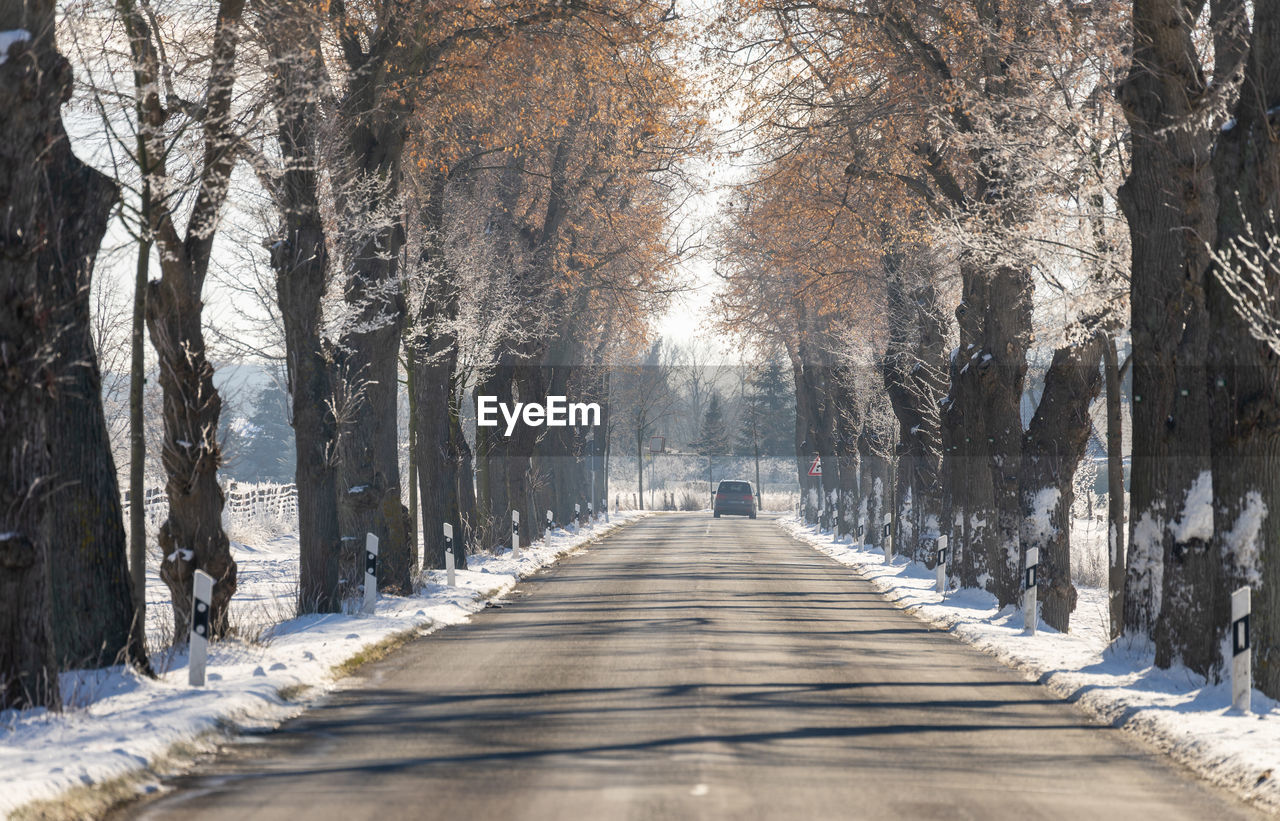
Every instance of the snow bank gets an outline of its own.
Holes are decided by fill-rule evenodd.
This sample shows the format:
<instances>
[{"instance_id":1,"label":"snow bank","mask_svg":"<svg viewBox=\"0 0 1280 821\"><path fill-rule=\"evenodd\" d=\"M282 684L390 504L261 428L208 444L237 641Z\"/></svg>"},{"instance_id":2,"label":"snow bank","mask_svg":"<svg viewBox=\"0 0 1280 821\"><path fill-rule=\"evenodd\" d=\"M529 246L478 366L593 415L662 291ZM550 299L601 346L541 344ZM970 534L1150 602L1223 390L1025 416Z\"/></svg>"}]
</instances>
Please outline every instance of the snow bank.
<instances>
[{"instance_id":1,"label":"snow bank","mask_svg":"<svg viewBox=\"0 0 1280 821\"><path fill-rule=\"evenodd\" d=\"M1035 637L1024 633L1022 613L1009 606L997 611L994 597L982 591L964 590L935 594L935 572L896 556L894 565L884 565L881 551L838 540L790 517L779 522L785 531L852 569L883 592L888 600L1017 669L1106 722L1130 732L1215 783L1268 810L1280 810L1280 713L1277 702L1255 691L1252 698L1253 715L1232 712L1229 683L1213 685L1181 666L1166 671L1154 667L1152 648L1122 642L1109 647L1106 589L1082 588L1069 635L1058 633L1041 621Z\"/></svg>"},{"instance_id":2,"label":"snow bank","mask_svg":"<svg viewBox=\"0 0 1280 821\"><path fill-rule=\"evenodd\" d=\"M121 667L63 674L61 681L65 710L56 714L44 710L0 711L0 818L31 801L56 797L69 789L134 775L170 756L175 745L196 743L203 735L230 726L272 726L300 712L306 706L289 697L305 691L310 699L341 685L334 669L371 646L412 629L424 634L467 620L489 600L510 590L519 580L605 533L646 514L626 511L587 528L555 531L513 560L509 549L497 556L468 556L469 570L457 572L455 588L444 587L444 571L432 571L421 578L415 596L381 596L372 615L311 615L268 625L252 632L254 641L228 640L211 645L206 688L188 687L186 654L154 652L153 662L161 673L158 680L144 679ZM258 548L234 545L241 580L232 613L233 626L253 616L291 613L296 592L297 540L293 537L276 539ZM149 578L149 606L164 608L167 590Z\"/></svg>"}]
</instances>

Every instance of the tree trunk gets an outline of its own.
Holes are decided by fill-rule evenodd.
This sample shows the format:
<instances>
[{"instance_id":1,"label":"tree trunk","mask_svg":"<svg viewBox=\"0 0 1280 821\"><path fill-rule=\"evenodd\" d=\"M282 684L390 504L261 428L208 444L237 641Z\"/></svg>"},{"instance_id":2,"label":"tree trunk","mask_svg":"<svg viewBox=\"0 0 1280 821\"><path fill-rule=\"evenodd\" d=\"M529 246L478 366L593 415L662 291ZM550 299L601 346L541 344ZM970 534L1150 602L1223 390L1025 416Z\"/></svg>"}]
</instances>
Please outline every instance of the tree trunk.
<instances>
[{"instance_id":1,"label":"tree trunk","mask_svg":"<svg viewBox=\"0 0 1280 821\"><path fill-rule=\"evenodd\" d=\"M1208 550L1212 527L1208 497L1210 470L1208 404L1205 375L1208 333L1205 300L1206 243L1214 242L1216 200L1210 166L1210 147L1200 106L1207 88L1193 36L1197 12L1178 0L1136 0L1133 14L1134 52L1131 70L1119 92L1132 136L1131 171L1119 194L1119 203L1128 219L1132 248L1131 294L1133 362L1133 433L1128 574L1125 595L1125 629L1156 638L1156 664L1166 668L1180 659L1197 672L1209 674L1219 656L1212 623L1221 594L1220 562Z\"/></svg>"},{"instance_id":2,"label":"tree trunk","mask_svg":"<svg viewBox=\"0 0 1280 821\"><path fill-rule=\"evenodd\" d=\"M967 586L981 583L1003 606L1017 602L1020 591L1020 534L1023 516L1018 479L1022 442L1021 400L1026 372L1026 353L1030 340L1031 317L1030 278L1024 270L1008 268L980 269L973 259L961 260L963 296L957 311L960 347L951 367L953 381L947 403L959 448L949 454L955 464L950 469L954 515L962 516L965 530L961 581Z\"/></svg>"},{"instance_id":3,"label":"tree trunk","mask_svg":"<svg viewBox=\"0 0 1280 821\"><path fill-rule=\"evenodd\" d=\"M398 290L387 296L394 270L394 252L375 240L359 250L345 298L355 316L354 328L343 334L340 344L346 353L344 366L350 400L340 421L338 434L337 509L344 547L344 566L361 554L367 533L372 533L380 540L379 589L397 593L409 592L411 559L402 516L398 455L397 394L397 359L404 305Z\"/></svg>"},{"instance_id":4,"label":"tree trunk","mask_svg":"<svg viewBox=\"0 0 1280 821\"><path fill-rule=\"evenodd\" d=\"M163 400L164 435L160 457L166 473L169 515L158 536L163 559L159 573L171 591L176 641L185 641L188 632L194 571L201 569L216 581L210 611L210 636L222 636L228 627L227 606L236 588L236 569L221 522L224 498L216 477L222 454L217 440L221 399L214 387L202 331L202 294L221 212L236 159L236 121L232 112L239 30L245 0L220 0L208 64L205 111L200 122L202 143L195 191L183 236L179 234L173 198L157 190L148 204L151 231L159 249L161 277L148 284L146 323L158 358ZM130 0L117 0L117 7L126 28L133 57L141 134L153 177L167 178L165 121L169 115L160 99L161 69L149 20Z\"/></svg>"},{"instance_id":5,"label":"tree trunk","mask_svg":"<svg viewBox=\"0 0 1280 821\"><path fill-rule=\"evenodd\" d=\"M57 652L62 667L98 667L117 663L126 658L146 668L145 625L135 614L136 597L131 585L118 479L101 402L101 379L90 333L90 281L93 262L118 195L117 186L106 177L77 160L65 138L51 145L48 183L56 229L39 255L40 275L55 306L54 327L60 329L54 344L60 387L50 413L50 431L57 431L55 468L52 487L45 511L50 554L49 572L52 621Z\"/></svg>"},{"instance_id":6,"label":"tree trunk","mask_svg":"<svg viewBox=\"0 0 1280 821\"><path fill-rule=\"evenodd\" d=\"M459 454L454 436L453 408L458 356L457 340L451 326L458 309L457 285L444 257L444 214L447 173L439 173L432 176L420 218L421 229L427 238L420 262L425 272L423 292L413 320L412 337L414 341L410 354L415 418L409 421L417 430L415 458L421 490L421 506L425 532L431 536L425 548L424 567L439 569L445 567L443 524L449 524L455 533L454 550L456 566L465 569L468 533L464 530L459 495Z\"/></svg>"},{"instance_id":7,"label":"tree trunk","mask_svg":"<svg viewBox=\"0 0 1280 821\"><path fill-rule=\"evenodd\" d=\"M536 471L532 456L535 450L537 433L534 428L522 424L517 426L509 440L508 457L510 468L507 479L511 509L521 511L521 521L539 521L539 509L535 501L536 492L543 489L543 476ZM546 392L542 380L542 368L536 365L524 364L513 369L516 400L525 403L545 403ZM520 358L526 363L538 361L540 353L528 346ZM504 523L499 523L495 525L500 533ZM505 521L510 522L509 513Z\"/></svg>"},{"instance_id":8,"label":"tree trunk","mask_svg":"<svg viewBox=\"0 0 1280 821\"><path fill-rule=\"evenodd\" d=\"M49 535L43 528L47 498L43 488L50 480L57 443L50 423L58 376L53 348L57 329L48 326L47 313L55 308L41 276L41 254L46 244L57 240L47 233L56 224L52 192L46 187L54 161L48 147L67 138L60 119L60 104L71 94L71 66L56 52L53 2L0 2L0 29L32 32L32 40L11 43L0 71L0 207L6 216L0 235L0 403L0 569L0 709L45 705L55 711L61 707L50 616L48 565Z\"/></svg>"},{"instance_id":9,"label":"tree trunk","mask_svg":"<svg viewBox=\"0 0 1280 821\"><path fill-rule=\"evenodd\" d=\"M860 515L864 529L862 544L878 547L883 546L883 526L887 520L887 512L889 472L889 462L880 451L883 446L881 436L864 423L859 439L861 492Z\"/></svg>"},{"instance_id":10,"label":"tree trunk","mask_svg":"<svg viewBox=\"0 0 1280 821\"><path fill-rule=\"evenodd\" d=\"M464 394L465 376L455 367L454 383L450 387L450 418L451 444L457 466L457 495L459 507L459 515L463 525L464 538L470 543L475 543L479 525L478 520L478 511L472 452L464 434L462 423L461 403L465 400ZM522 539L532 540L532 533L523 535Z\"/></svg>"},{"instance_id":11,"label":"tree trunk","mask_svg":"<svg viewBox=\"0 0 1280 821\"><path fill-rule=\"evenodd\" d=\"M336 612L340 607L339 561L341 541L335 497L337 488L335 462L336 421L329 405L333 396L331 364L321 334L322 309L321 301L326 288L328 262L323 228L318 209L290 209L285 216L285 238L273 247L272 260L277 275L277 298L285 331L286 357L295 443L300 559L299 612ZM289 187L289 177L298 173L300 168L286 173L286 191Z\"/></svg>"},{"instance_id":12,"label":"tree trunk","mask_svg":"<svg viewBox=\"0 0 1280 821\"><path fill-rule=\"evenodd\" d=\"M411 337L407 335L403 342L406 353L404 364L407 405L407 418L408 450L406 483L408 488L408 524L406 536L409 544L411 570L418 563L418 533L420 519L418 482L419 476L417 424L417 404L413 363L414 345Z\"/></svg>"},{"instance_id":13,"label":"tree trunk","mask_svg":"<svg viewBox=\"0 0 1280 821\"><path fill-rule=\"evenodd\" d=\"M1252 39L1233 126L1219 133L1213 159L1219 203L1216 266L1208 285L1207 305L1213 328L1209 343L1209 380L1214 502L1214 540L1211 560L1223 562L1221 590L1213 608L1208 640L1218 648L1230 617L1228 595L1242 584L1253 588L1252 621L1255 682L1267 696L1280 697L1280 569L1280 345L1277 303L1280 298L1280 267L1276 264L1280 231L1280 149L1276 140L1277 119L1274 107L1280 99L1280 4L1266 2L1254 4ZM1251 283L1255 298L1241 294L1240 277ZM1269 328L1271 339L1261 342L1254 334ZM1245 261L1257 263L1260 257L1267 259L1250 274Z\"/></svg>"},{"instance_id":14,"label":"tree trunk","mask_svg":"<svg viewBox=\"0 0 1280 821\"><path fill-rule=\"evenodd\" d=\"M801 502L805 524L817 523L818 495L820 491L820 483L808 475L815 437L811 432L813 425L813 413L810 401L810 393L804 381L804 370L797 355L792 357L796 406L795 440L797 476L801 492Z\"/></svg>"},{"instance_id":15,"label":"tree trunk","mask_svg":"<svg viewBox=\"0 0 1280 821\"><path fill-rule=\"evenodd\" d=\"M134 600L134 618L145 636L146 621L146 552L145 507L146 439L144 417L145 377L145 309L151 250L149 203L151 198L148 178L144 175L142 195L142 223L137 254L131 327L131 347L129 401L130 427L129 506L129 560L131 583ZM145 141L139 138L138 143L140 169L147 169Z\"/></svg>"},{"instance_id":16,"label":"tree trunk","mask_svg":"<svg viewBox=\"0 0 1280 821\"><path fill-rule=\"evenodd\" d=\"M644 433L643 426L638 426L635 432L636 443L638 490L638 509L644 510L644 470L643 453Z\"/></svg>"},{"instance_id":17,"label":"tree trunk","mask_svg":"<svg viewBox=\"0 0 1280 821\"><path fill-rule=\"evenodd\" d=\"M339 563L341 543L336 504L336 420L332 412L334 371L332 354L323 338L323 300L330 281L330 260L320 201L318 106L324 69L320 61L318 18L300 2L282 2L273 7L274 14L263 13L276 97L276 134L284 164L277 196L280 208L281 236L271 247L271 263L276 275L276 296L284 329L287 372L295 442L300 564L299 613L338 612L341 602Z\"/></svg>"},{"instance_id":18,"label":"tree trunk","mask_svg":"<svg viewBox=\"0 0 1280 821\"><path fill-rule=\"evenodd\" d=\"M456 352L451 343L433 339L432 344L415 359L415 388L417 392L419 481L424 532L428 536L424 550L424 568L445 568L443 524L449 522L455 535L454 548L456 567L466 567L464 530L458 495L460 481L458 455L455 449L450 411ZM437 344L449 345L445 350L437 350Z\"/></svg>"},{"instance_id":19,"label":"tree trunk","mask_svg":"<svg viewBox=\"0 0 1280 821\"><path fill-rule=\"evenodd\" d=\"M858 485L858 453L857 444L861 421L857 413L857 403L845 384L840 391L836 416L836 446L839 469L839 480L836 531L838 536L843 537L857 534L858 510L860 497ZM758 469L758 447L757 443L757 491L759 486Z\"/></svg>"},{"instance_id":20,"label":"tree trunk","mask_svg":"<svg viewBox=\"0 0 1280 821\"><path fill-rule=\"evenodd\" d=\"M379 588L392 592L407 592L410 588L411 555L402 511L398 448L398 353L406 307L397 279L397 262L405 235L399 218L374 221L373 226L348 238L344 254L348 272L343 295L351 319L340 340L348 401L339 420L337 506L344 547L343 564L354 572L353 557L361 555L367 532L379 538ZM368 225L369 214L397 208L406 122L399 117L400 106L388 92L385 72L364 70L351 72L348 92L340 107L339 125L346 166L335 197L338 213L346 225ZM369 56L368 64L381 63L385 55Z\"/></svg>"},{"instance_id":21,"label":"tree trunk","mask_svg":"<svg viewBox=\"0 0 1280 821\"><path fill-rule=\"evenodd\" d=\"M510 501L507 494L508 442L501 428L476 426L477 502L480 521L480 530L476 537L482 545L491 546L495 544L497 528L502 519L510 520ZM499 364L476 388L475 396L487 395L496 397L496 402L509 404L512 400L512 384L510 368ZM530 539L540 532L539 520L529 523Z\"/></svg>"},{"instance_id":22,"label":"tree trunk","mask_svg":"<svg viewBox=\"0 0 1280 821\"><path fill-rule=\"evenodd\" d=\"M823 529L833 528L837 508L840 479L839 461L836 448L836 400L832 394L835 377L832 369L823 362L820 354L807 343L801 341L798 351L802 365L798 374L798 385L806 392L805 405L809 411L814 437L810 444L817 453L820 461L821 475L816 481L821 493L819 526Z\"/></svg>"},{"instance_id":23,"label":"tree trunk","mask_svg":"<svg viewBox=\"0 0 1280 821\"><path fill-rule=\"evenodd\" d=\"M1086 342L1058 349L1046 374L1044 392L1024 438L1020 482L1024 511L1021 539L1024 558L1027 550L1038 547L1041 569L1038 577L1044 621L1059 632L1068 632L1070 615L1075 609L1077 592L1072 582L1070 546L1071 513L1075 471L1085 452L1092 426L1088 408L1101 389L1100 363L1106 342L1102 334L1096 334Z\"/></svg>"},{"instance_id":24,"label":"tree trunk","mask_svg":"<svg viewBox=\"0 0 1280 821\"><path fill-rule=\"evenodd\" d=\"M1124 593L1126 572L1125 529L1125 493L1123 469L1123 409L1121 391L1122 377L1115 337L1108 333L1103 351L1107 405L1108 540L1109 547L1108 586L1110 639L1114 640L1122 634L1124 627Z\"/></svg>"},{"instance_id":25,"label":"tree trunk","mask_svg":"<svg viewBox=\"0 0 1280 821\"><path fill-rule=\"evenodd\" d=\"M217 436L221 399L213 384L213 369L206 357L201 322L200 298L179 285L189 279L189 273L174 275L166 274L162 280L150 282L147 304L147 323L160 365L160 383L163 390L164 433L161 458L167 474L168 517L161 527L158 540L163 556L160 575L171 591L175 639L184 642L188 633L194 574L198 568L213 577L215 584L210 610L210 633L215 637L224 635L229 625L227 607L236 587L236 566L221 522L225 497L216 477L222 456ZM186 260L169 258L161 268L187 268Z\"/></svg>"},{"instance_id":26,"label":"tree trunk","mask_svg":"<svg viewBox=\"0 0 1280 821\"><path fill-rule=\"evenodd\" d=\"M932 550L927 547L944 532L942 506L943 491L940 479L942 449L939 407L947 392L944 350L946 328L945 316L940 309L935 286L927 275L917 274L914 287L908 283L896 257L887 257L885 261L890 339L884 360L883 376L887 394L899 424L902 447L902 489L910 493L913 526L910 536L901 548L919 560L931 561Z\"/></svg>"}]
</instances>

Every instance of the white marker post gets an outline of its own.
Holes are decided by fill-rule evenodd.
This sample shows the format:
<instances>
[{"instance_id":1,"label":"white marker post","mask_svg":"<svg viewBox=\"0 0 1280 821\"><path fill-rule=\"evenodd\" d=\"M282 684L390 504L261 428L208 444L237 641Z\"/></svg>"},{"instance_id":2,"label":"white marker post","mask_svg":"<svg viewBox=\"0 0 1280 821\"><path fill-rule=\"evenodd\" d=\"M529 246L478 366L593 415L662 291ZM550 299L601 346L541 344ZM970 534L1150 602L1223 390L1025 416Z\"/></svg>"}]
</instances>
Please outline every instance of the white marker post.
<instances>
[{"instance_id":1,"label":"white marker post","mask_svg":"<svg viewBox=\"0 0 1280 821\"><path fill-rule=\"evenodd\" d=\"M946 590L946 585L947 563L948 557L947 553L948 535L942 535L937 538L936 586L935 591L940 594L945 594Z\"/></svg>"},{"instance_id":2,"label":"white marker post","mask_svg":"<svg viewBox=\"0 0 1280 821\"><path fill-rule=\"evenodd\" d=\"M451 587L455 586L455 559L453 547L453 529L451 524L447 522L443 524L443 530L445 542L445 552L446 580L447 586Z\"/></svg>"},{"instance_id":3,"label":"white marker post","mask_svg":"<svg viewBox=\"0 0 1280 821\"><path fill-rule=\"evenodd\" d=\"M372 533L367 533L366 542L366 556L364 580L364 597L361 609L363 613L372 613L375 607L377 595L377 571L379 552L379 541L376 535Z\"/></svg>"},{"instance_id":4,"label":"white marker post","mask_svg":"<svg viewBox=\"0 0 1280 821\"><path fill-rule=\"evenodd\" d=\"M884 526L883 530L884 544L884 564L892 564L892 522L887 522Z\"/></svg>"},{"instance_id":5,"label":"white marker post","mask_svg":"<svg viewBox=\"0 0 1280 821\"><path fill-rule=\"evenodd\" d=\"M512 510L512 555L513 559L517 559L519 555L520 544L519 527L520 515L518 510Z\"/></svg>"},{"instance_id":6,"label":"white marker post","mask_svg":"<svg viewBox=\"0 0 1280 821\"><path fill-rule=\"evenodd\" d=\"M194 575L192 611L190 622L189 661L189 685L196 687L204 687L209 632L210 610L214 579L203 570L196 570Z\"/></svg>"},{"instance_id":7,"label":"white marker post","mask_svg":"<svg viewBox=\"0 0 1280 821\"><path fill-rule=\"evenodd\" d=\"M551 510L546 510L546 518L547 530L548 532L554 529L554 524L553 515Z\"/></svg>"},{"instance_id":8,"label":"white marker post","mask_svg":"<svg viewBox=\"0 0 1280 821\"><path fill-rule=\"evenodd\" d=\"M1251 638L1250 631L1251 591L1249 587L1244 587L1235 591L1231 596L1232 670L1232 705L1235 710L1248 715L1251 711Z\"/></svg>"},{"instance_id":9,"label":"white marker post","mask_svg":"<svg viewBox=\"0 0 1280 821\"><path fill-rule=\"evenodd\" d=\"M581 524L580 508L580 504L575 503L574 508L574 514L575 524Z\"/></svg>"},{"instance_id":10,"label":"white marker post","mask_svg":"<svg viewBox=\"0 0 1280 821\"><path fill-rule=\"evenodd\" d=\"M589 501L588 504L588 516L589 520L594 522L595 518L593 503Z\"/></svg>"},{"instance_id":11,"label":"white marker post","mask_svg":"<svg viewBox=\"0 0 1280 821\"><path fill-rule=\"evenodd\" d=\"M1026 566L1024 584L1024 627L1031 635L1035 635L1038 623L1037 598L1039 548L1028 548L1026 556Z\"/></svg>"}]
</instances>

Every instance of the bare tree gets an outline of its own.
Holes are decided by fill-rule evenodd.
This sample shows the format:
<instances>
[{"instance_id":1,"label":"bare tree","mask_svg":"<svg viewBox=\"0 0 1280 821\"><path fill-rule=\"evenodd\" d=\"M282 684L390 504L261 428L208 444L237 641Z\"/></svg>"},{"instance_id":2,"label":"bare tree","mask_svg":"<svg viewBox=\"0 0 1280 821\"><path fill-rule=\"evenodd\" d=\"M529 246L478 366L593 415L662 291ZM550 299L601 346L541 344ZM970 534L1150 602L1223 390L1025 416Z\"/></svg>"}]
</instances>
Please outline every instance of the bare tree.
<instances>
[{"instance_id":1,"label":"bare tree","mask_svg":"<svg viewBox=\"0 0 1280 821\"><path fill-rule=\"evenodd\" d=\"M202 324L202 294L220 218L242 139L234 99L240 24L245 0L221 0L217 8L201 99L195 104L185 102L174 90L162 51L163 37L141 0L119 0L116 6L126 28L140 101L139 128L147 159L151 199L146 205L159 257L161 277L148 285L145 319L158 356L164 400L165 434L162 451L170 513L158 536L163 559L161 576L171 590L176 637L185 637L190 614L192 581L197 568L216 580L209 623L213 636L223 635L227 628L227 606L236 588L236 568L221 521L224 496L216 475L222 456L217 436L222 400L213 383L213 368L208 359ZM188 116L199 123L198 159L194 161L194 192L184 230L180 230L179 192L171 175L166 126L174 116Z\"/></svg>"}]
</instances>

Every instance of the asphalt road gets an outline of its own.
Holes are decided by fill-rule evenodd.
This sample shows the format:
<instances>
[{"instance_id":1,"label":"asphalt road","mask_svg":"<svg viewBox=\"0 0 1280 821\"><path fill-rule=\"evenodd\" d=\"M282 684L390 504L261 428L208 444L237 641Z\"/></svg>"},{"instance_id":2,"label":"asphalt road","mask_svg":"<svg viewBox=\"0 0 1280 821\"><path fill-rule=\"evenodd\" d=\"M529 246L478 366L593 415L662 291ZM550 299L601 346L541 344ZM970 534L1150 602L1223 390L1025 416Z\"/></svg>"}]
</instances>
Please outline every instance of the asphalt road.
<instances>
[{"instance_id":1,"label":"asphalt road","mask_svg":"<svg viewBox=\"0 0 1280 821\"><path fill-rule=\"evenodd\" d=\"M847 819L1250 818L1250 811L1231 799L996 662L894 608L848 570L782 534L771 521L681 514L647 518L519 586L504 607L485 610L470 623L418 640L364 671L362 679L271 734L231 745L194 775L174 780L162 797L122 809L120 817L191 819L571 819Z\"/></svg>"}]
</instances>

